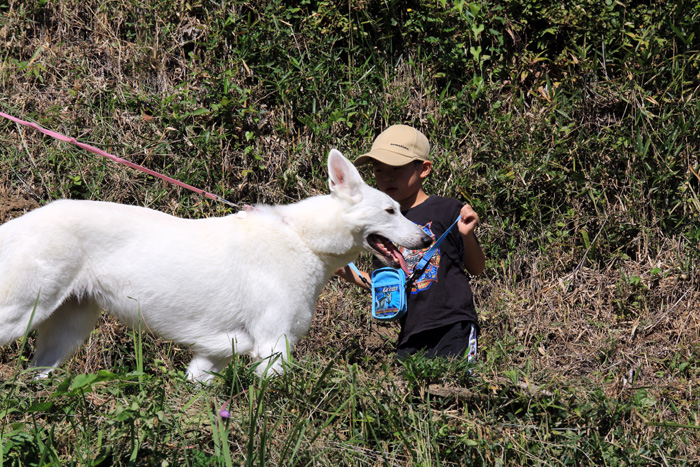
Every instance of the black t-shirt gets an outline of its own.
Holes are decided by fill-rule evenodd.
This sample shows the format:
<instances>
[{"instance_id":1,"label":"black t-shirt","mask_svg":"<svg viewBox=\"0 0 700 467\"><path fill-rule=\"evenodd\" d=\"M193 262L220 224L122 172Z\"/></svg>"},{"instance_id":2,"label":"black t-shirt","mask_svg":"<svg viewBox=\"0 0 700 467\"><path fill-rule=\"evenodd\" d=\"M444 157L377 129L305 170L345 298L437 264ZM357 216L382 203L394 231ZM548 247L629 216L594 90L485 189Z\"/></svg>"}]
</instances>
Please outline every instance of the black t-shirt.
<instances>
[{"instance_id":1,"label":"black t-shirt","mask_svg":"<svg viewBox=\"0 0 700 467\"><path fill-rule=\"evenodd\" d=\"M407 314L401 322L401 332L399 338L399 345L403 344L414 334L463 321L471 321L479 326L471 288L463 267L464 250L461 235L455 225L430 261L421 277L415 281L408 298ZM459 215L462 205L457 199L435 196L431 196L422 203L403 213L408 219L421 226L425 232L436 240L452 225ZM410 250L400 247L410 271L427 250ZM375 259L374 264L378 267L384 266Z\"/></svg>"}]
</instances>

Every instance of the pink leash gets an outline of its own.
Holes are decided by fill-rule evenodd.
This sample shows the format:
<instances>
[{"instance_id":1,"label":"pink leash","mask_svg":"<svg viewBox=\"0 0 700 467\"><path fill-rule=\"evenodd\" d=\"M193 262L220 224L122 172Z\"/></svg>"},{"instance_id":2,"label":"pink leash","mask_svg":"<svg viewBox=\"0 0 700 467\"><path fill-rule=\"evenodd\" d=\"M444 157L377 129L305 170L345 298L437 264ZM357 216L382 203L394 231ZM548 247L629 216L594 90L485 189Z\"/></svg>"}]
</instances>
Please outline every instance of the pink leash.
<instances>
[{"instance_id":1,"label":"pink leash","mask_svg":"<svg viewBox=\"0 0 700 467\"><path fill-rule=\"evenodd\" d=\"M0 116L22 125L33 128L45 134L61 141L73 144L88 151L98 155L103 156L114 161L169 182L178 186L182 187L209 198L236 207L237 205L217 195L205 191L184 183L172 178L161 174L152 170L129 161L115 156L90 145L78 141L74 138L65 136L61 134L45 129L34 123L28 122L1 112Z\"/></svg>"}]
</instances>

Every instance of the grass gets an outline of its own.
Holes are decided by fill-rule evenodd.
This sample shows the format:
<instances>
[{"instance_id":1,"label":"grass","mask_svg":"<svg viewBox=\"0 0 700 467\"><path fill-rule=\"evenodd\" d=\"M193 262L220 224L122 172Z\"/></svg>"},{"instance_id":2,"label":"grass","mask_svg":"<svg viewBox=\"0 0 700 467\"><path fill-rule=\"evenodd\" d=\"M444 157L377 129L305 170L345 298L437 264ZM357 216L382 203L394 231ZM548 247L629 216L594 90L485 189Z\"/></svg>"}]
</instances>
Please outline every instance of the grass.
<instances>
[{"instance_id":1,"label":"grass","mask_svg":"<svg viewBox=\"0 0 700 467\"><path fill-rule=\"evenodd\" d=\"M183 380L188 350L104 318L77 355L48 381L34 381L21 371L33 353L33 335L0 350L0 465L693 465L700 462L700 405L696 392L700 376L698 256L700 204L699 118L700 44L697 37L698 7L686 2L628 5L615 2L409 2L262 1L257 3L161 0L0 3L0 110L68 135L238 203L289 202L327 191L324 159L332 146L355 158L387 124L401 122L419 126L433 143L434 171L426 187L430 193L451 196L473 205L481 217L478 235L488 257L486 273L472 280L481 319L480 361L471 375L462 363L414 359L401 366L392 357L397 328L372 322L365 293L333 279L323 290L309 336L296 347L289 373L270 381L257 379L250 361L239 357L206 389ZM7 122L0 122L0 222L58 198L96 199L141 205L184 217L223 215L231 208ZM218 415L224 405L230 418Z\"/></svg>"}]
</instances>

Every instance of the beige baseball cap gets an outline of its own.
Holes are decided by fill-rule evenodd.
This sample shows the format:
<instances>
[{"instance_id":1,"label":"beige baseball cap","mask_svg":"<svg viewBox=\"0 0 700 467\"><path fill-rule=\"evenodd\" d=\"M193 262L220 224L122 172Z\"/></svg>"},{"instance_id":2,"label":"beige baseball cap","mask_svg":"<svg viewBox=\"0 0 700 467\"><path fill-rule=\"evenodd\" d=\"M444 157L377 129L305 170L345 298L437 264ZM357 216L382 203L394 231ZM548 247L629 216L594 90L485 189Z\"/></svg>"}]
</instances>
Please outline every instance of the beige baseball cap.
<instances>
[{"instance_id":1,"label":"beige baseball cap","mask_svg":"<svg viewBox=\"0 0 700 467\"><path fill-rule=\"evenodd\" d=\"M391 166L400 166L405 165L415 160L419 160L426 161L430 160L430 145L426 136L414 128L406 125L392 125L381 133L375 140L369 152L360 156L354 161L354 165L358 167L367 163L373 159Z\"/></svg>"}]
</instances>

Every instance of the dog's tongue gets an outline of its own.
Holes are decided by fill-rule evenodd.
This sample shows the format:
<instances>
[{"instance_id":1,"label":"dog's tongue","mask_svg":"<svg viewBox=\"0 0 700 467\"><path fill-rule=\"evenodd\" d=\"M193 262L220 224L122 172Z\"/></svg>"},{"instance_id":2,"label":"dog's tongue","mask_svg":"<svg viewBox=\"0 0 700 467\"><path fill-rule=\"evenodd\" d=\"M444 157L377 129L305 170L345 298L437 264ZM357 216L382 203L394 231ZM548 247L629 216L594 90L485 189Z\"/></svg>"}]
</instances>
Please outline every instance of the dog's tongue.
<instances>
[{"instance_id":1,"label":"dog's tongue","mask_svg":"<svg viewBox=\"0 0 700 467\"><path fill-rule=\"evenodd\" d=\"M396 261L400 264L400 268L405 272L406 276L409 276L410 274L407 264L402 254L397 250L393 250L392 255Z\"/></svg>"},{"instance_id":2,"label":"dog's tongue","mask_svg":"<svg viewBox=\"0 0 700 467\"><path fill-rule=\"evenodd\" d=\"M388 260L392 259L397 263L407 276L410 274L407 264L403 256L396 246L387 239L379 235L371 234L368 238L371 247L388 261Z\"/></svg>"}]
</instances>

